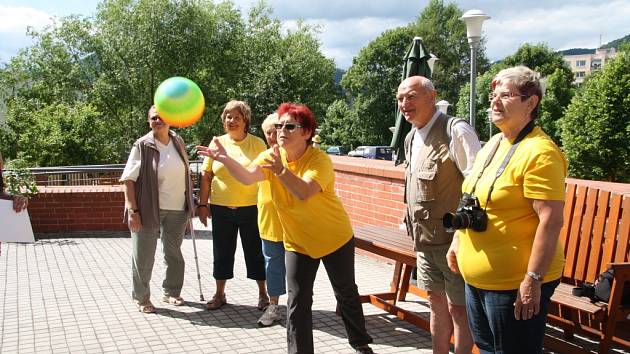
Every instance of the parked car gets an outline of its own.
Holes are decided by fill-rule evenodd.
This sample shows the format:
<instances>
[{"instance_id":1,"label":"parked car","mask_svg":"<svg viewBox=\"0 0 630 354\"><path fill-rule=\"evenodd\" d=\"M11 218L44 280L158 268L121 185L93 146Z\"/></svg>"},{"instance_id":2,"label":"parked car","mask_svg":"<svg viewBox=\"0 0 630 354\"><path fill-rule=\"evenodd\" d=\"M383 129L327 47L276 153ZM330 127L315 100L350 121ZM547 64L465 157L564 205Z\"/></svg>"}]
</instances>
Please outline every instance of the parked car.
<instances>
[{"instance_id":1,"label":"parked car","mask_svg":"<svg viewBox=\"0 0 630 354\"><path fill-rule=\"evenodd\" d=\"M348 153L348 156L359 157L364 157L364 152L367 147L368 149L368 146L358 146L358 147Z\"/></svg>"},{"instance_id":2,"label":"parked car","mask_svg":"<svg viewBox=\"0 0 630 354\"><path fill-rule=\"evenodd\" d=\"M326 152L327 154L336 155L346 155L347 149L342 146L331 146L327 148Z\"/></svg>"},{"instance_id":3,"label":"parked car","mask_svg":"<svg viewBox=\"0 0 630 354\"><path fill-rule=\"evenodd\" d=\"M363 156L364 158L384 160L392 160L393 153L393 149L388 146L368 146L363 152Z\"/></svg>"}]
</instances>

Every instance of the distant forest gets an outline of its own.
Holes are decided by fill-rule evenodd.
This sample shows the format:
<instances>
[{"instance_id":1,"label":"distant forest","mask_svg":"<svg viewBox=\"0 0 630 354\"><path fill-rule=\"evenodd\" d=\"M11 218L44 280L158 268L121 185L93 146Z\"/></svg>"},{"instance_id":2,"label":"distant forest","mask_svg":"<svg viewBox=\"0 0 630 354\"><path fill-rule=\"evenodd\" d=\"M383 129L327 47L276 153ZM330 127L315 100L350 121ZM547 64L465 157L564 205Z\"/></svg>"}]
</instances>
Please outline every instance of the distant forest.
<instances>
[{"instance_id":1,"label":"distant forest","mask_svg":"<svg viewBox=\"0 0 630 354\"><path fill-rule=\"evenodd\" d=\"M573 55L594 54L596 49L581 48L572 48L567 50L557 51L562 55ZM630 34L620 38L612 41L606 44L602 45L601 49L602 48L613 48L617 49L622 44L630 42Z\"/></svg>"}]
</instances>

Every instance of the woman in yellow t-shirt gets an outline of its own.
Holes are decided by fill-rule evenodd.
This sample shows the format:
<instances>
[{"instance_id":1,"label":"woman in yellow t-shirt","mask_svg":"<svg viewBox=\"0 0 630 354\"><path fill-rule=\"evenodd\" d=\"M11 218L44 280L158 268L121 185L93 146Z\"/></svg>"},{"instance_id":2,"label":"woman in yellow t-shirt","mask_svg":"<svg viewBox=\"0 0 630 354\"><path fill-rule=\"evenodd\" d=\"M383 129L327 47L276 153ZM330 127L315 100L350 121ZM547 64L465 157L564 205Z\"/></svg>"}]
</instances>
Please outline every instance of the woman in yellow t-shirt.
<instances>
[{"instance_id":1,"label":"woman in yellow t-shirt","mask_svg":"<svg viewBox=\"0 0 630 354\"><path fill-rule=\"evenodd\" d=\"M310 109L304 105L283 102L278 109L279 121L276 125L278 144L261 154L247 169L229 156L216 137L212 147L198 147L200 153L222 162L237 179L245 184L251 184L265 180L269 181L272 199L283 227L288 295L287 329L288 353L313 353L312 314L311 308L314 282L319 264L323 262L341 308L342 317L351 346L359 353L373 353L368 344L372 341L365 328L365 322L355 280L353 232L347 215L334 190L334 172L331 160L324 152L311 146L317 123Z\"/></svg>"},{"instance_id":2,"label":"woman in yellow t-shirt","mask_svg":"<svg viewBox=\"0 0 630 354\"><path fill-rule=\"evenodd\" d=\"M477 155L472 171L463 182L462 191L477 198L480 209L458 213L462 218L454 218L458 231L447 254L449 265L453 271L460 271L466 283L465 295L469 323L475 343L482 353L541 353L545 330L548 302L559 282L564 264L563 252L558 239L563 222L564 188L567 166L564 156L550 138L538 127L534 126L542 93L537 73L523 66L501 70L493 80L490 98L493 123L502 131L491 139ZM483 227L483 217L466 223L466 215L486 215L487 227Z\"/></svg>"},{"instance_id":3,"label":"woman in yellow t-shirt","mask_svg":"<svg viewBox=\"0 0 630 354\"><path fill-rule=\"evenodd\" d=\"M247 277L256 281L259 289L258 309L263 311L269 303L265 282L265 270L257 219L257 185L245 185L234 179L220 161L208 157L203 161L199 201L197 210L200 221L207 226L207 218L212 217L213 249L213 274L216 284L215 296L207 303L208 310L217 310L226 303L225 287L227 280L233 278L234 258L236 249L237 235L240 235L247 271ZM245 102L233 100L227 103L222 113L221 117L226 134L216 138L235 162L244 166L249 165L266 147L262 139L248 133L251 120L251 109Z\"/></svg>"}]
</instances>

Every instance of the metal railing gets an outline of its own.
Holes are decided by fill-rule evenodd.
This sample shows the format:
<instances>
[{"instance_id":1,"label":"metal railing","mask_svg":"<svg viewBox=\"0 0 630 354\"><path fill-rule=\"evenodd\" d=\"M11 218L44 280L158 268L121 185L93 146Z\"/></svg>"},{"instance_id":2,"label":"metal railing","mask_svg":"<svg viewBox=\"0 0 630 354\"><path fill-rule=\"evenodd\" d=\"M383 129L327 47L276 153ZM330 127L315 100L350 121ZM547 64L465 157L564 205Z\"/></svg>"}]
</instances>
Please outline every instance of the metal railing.
<instances>
[{"instance_id":1,"label":"metal railing","mask_svg":"<svg viewBox=\"0 0 630 354\"><path fill-rule=\"evenodd\" d=\"M37 167L27 169L34 175L37 186L83 186L106 185L117 185L124 169L125 164L110 164L108 165L87 165L67 166L45 167ZM197 187L201 172L201 166L202 160L190 161L191 175L193 179L193 185ZM9 172L12 170L8 169L5 171Z\"/></svg>"}]
</instances>

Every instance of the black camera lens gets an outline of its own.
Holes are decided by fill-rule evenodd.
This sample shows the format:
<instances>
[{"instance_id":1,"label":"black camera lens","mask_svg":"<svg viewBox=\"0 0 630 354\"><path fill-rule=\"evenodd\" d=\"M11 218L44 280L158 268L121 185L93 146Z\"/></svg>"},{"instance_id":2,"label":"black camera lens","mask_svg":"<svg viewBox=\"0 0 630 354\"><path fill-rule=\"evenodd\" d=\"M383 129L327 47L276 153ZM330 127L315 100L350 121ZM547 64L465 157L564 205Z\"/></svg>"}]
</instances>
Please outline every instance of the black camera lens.
<instances>
[{"instance_id":1,"label":"black camera lens","mask_svg":"<svg viewBox=\"0 0 630 354\"><path fill-rule=\"evenodd\" d=\"M460 229L469 228L471 223L470 216L466 213L456 212L458 213L446 213L443 217L443 226L448 230L456 230Z\"/></svg>"}]
</instances>

